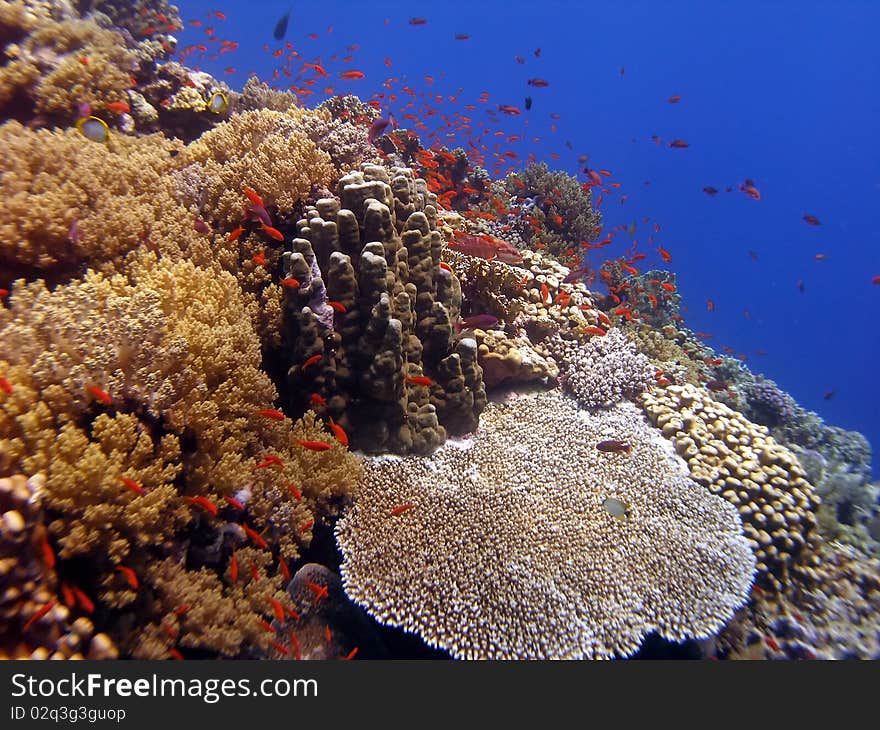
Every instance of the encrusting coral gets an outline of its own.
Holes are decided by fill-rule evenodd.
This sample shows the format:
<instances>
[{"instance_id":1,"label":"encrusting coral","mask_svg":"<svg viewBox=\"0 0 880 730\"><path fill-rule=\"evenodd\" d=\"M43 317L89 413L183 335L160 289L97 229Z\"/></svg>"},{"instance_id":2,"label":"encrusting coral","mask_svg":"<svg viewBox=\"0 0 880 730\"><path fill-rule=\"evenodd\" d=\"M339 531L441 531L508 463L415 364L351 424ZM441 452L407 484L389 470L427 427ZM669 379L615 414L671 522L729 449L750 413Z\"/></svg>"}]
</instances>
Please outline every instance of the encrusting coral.
<instances>
[{"instance_id":1,"label":"encrusting coral","mask_svg":"<svg viewBox=\"0 0 880 730\"><path fill-rule=\"evenodd\" d=\"M462 658L607 658L633 654L646 634L655 631L673 641L713 635L747 598L755 563L735 509L691 480L680 460L628 402L596 415L578 409L576 403L556 391L517 397L489 405L471 442L445 444L428 463L414 457L368 459L353 505L337 524L337 539L343 555L342 574L347 593L381 621L420 634L425 641ZM597 448L598 441L622 439L631 449L609 454Z\"/></svg>"},{"instance_id":2,"label":"encrusting coral","mask_svg":"<svg viewBox=\"0 0 880 730\"><path fill-rule=\"evenodd\" d=\"M815 549L816 510L821 501L792 453L769 436L766 428L752 423L739 413L716 401L703 389L688 385L671 385L664 388L654 387L642 395L640 402L648 417L674 445L676 450L687 462L693 479L736 506L742 518L745 533L757 557L757 566L762 582L776 590L781 590L788 585L794 565L813 566L818 565Z\"/></svg>"},{"instance_id":3,"label":"encrusting coral","mask_svg":"<svg viewBox=\"0 0 880 730\"><path fill-rule=\"evenodd\" d=\"M298 234L283 260L285 280L296 283L285 292L286 331L292 364L288 378L297 408L315 401L352 436L353 444L372 452L389 451L429 454L446 439L447 430L459 433L473 430L486 401L475 341L466 338L454 343L454 325L462 298L456 277L439 259L443 240L436 230L436 212L431 195L410 170L364 165L364 171L346 174L338 184L340 201L330 198L320 199L297 224Z\"/></svg>"}]
</instances>

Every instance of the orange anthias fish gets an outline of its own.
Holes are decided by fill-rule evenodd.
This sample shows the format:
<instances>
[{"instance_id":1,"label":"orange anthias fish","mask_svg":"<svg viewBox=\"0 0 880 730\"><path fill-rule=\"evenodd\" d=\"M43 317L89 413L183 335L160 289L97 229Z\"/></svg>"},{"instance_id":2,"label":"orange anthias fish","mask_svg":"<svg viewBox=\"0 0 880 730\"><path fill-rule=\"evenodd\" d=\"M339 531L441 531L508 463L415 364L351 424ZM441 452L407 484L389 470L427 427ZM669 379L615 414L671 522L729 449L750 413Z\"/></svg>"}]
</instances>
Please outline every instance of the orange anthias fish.
<instances>
[{"instance_id":1,"label":"orange anthias fish","mask_svg":"<svg viewBox=\"0 0 880 730\"><path fill-rule=\"evenodd\" d=\"M597 443L596 448L601 451L608 453L620 453L622 452L629 453L632 447L629 443L617 440L607 440Z\"/></svg>"},{"instance_id":2,"label":"orange anthias fish","mask_svg":"<svg viewBox=\"0 0 880 730\"><path fill-rule=\"evenodd\" d=\"M137 590L139 585L137 577L133 569L120 564L116 566L116 570L122 574L133 590Z\"/></svg>"},{"instance_id":3,"label":"orange anthias fish","mask_svg":"<svg viewBox=\"0 0 880 730\"><path fill-rule=\"evenodd\" d=\"M265 207L264 200L252 189L247 186L244 190L244 193L253 204L258 206Z\"/></svg>"},{"instance_id":4,"label":"orange anthias fish","mask_svg":"<svg viewBox=\"0 0 880 730\"><path fill-rule=\"evenodd\" d=\"M411 509L415 507L416 505L412 503L407 503L395 507L390 510L390 514L393 516L396 516Z\"/></svg>"},{"instance_id":5,"label":"orange anthias fish","mask_svg":"<svg viewBox=\"0 0 880 730\"><path fill-rule=\"evenodd\" d=\"M803 220L809 224L815 226L821 225L820 220L816 216L810 215L804 215Z\"/></svg>"},{"instance_id":6,"label":"orange anthias fish","mask_svg":"<svg viewBox=\"0 0 880 730\"><path fill-rule=\"evenodd\" d=\"M429 378L425 376L406 376L406 382L415 385L425 387L429 387L433 385L433 381Z\"/></svg>"},{"instance_id":7,"label":"orange anthias fish","mask_svg":"<svg viewBox=\"0 0 880 730\"><path fill-rule=\"evenodd\" d=\"M349 443L348 437L342 427L335 423L331 417L329 423L329 428L338 442L347 447Z\"/></svg>"},{"instance_id":8,"label":"orange anthias fish","mask_svg":"<svg viewBox=\"0 0 880 730\"><path fill-rule=\"evenodd\" d=\"M676 139L671 141L668 146L671 148L686 148L690 146L689 143L683 140Z\"/></svg>"},{"instance_id":9,"label":"orange anthias fish","mask_svg":"<svg viewBox=\"0 0 880 730\"><path fill-rule=\"evenodd\" d=\"M273 227L269 226L265 224L261 224L261 229L269 236L275 240L280 241L284 241L284 235L277 229Z\"/></svg>"},{"instance_id":10,"label":"orange anthias fish","mask_svg":"<svg viewBox=\"0 0 880 730\"><path fill-rule=\"evenodd\" d=\"M340 72L340 76L345 79L361 79L365 77L365 74L359 71L355 70L348 71Z\"/></svg>"},{"instance_id":11,"label":"orange anthias fish","mask_svg":"<svg viewBox=\"0 0 880 730\"><path fill-rule=\"evenodd\" d=\"M113 403L112 399L107 392L94 385L89 385L85 387L88 394L105 405L112 405Z\"/></svg>"},{"instance_id":12,"label":"orange anthias fish","mask_svg":"<svg viewBox=\"0 0 880 730\"><path fill-rule=\"evenodd\" d=\"M326 451L332 448L331 444L321 441L301 440L297 440L296 443L300 446L309 450L319 452Z\"/></svg>"},{"instance_id":13,"label":"orange anthias fish","mask_svg":"<svg viewBox=\"0 0 880 730\"><path fill-rule=\"evenodd\" d=\"M679 95L672 95L666 100L670 103L676 103L680 102L682 97Z\"/></svg>"},{"instance_id":14,"label":"orange anthias fish","mask_svg":"<svg viewBox=\"0 0 880 730\"><path fill-rule=\"evenodd\" d=\"M263 409L256 411L256 415L280 421L286 418L285 414L277 410L273 409Z\"/></svg>"}]
</instances>

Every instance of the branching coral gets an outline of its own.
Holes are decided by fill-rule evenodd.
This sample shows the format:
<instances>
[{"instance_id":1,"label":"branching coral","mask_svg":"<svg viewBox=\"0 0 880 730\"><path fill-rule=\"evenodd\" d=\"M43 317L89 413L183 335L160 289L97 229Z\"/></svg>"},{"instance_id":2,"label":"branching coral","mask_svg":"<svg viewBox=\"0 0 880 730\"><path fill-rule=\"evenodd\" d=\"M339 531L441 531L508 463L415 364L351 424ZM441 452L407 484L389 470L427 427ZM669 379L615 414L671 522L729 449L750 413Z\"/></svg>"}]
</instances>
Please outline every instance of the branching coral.
<instances>
[{"instance_id":1,"label":"branching coral","mask_svg":"<svg viewBox=\"0 0 880 730\"><path fill-rule=\"evenodd\" d=\"M444 445L429 463L417 458L368 460L365 479L353 505L337 525L337 538L344 557L342 572L346 592L381 621L419 633L429 644L447 649L458 658L603 658L633 654L644 635L654 630L672 640L712 635L747 597L755 564L734 509L689 479L681 463L645 423L631 403L594 415L578 410L575 403L556 392L517 397L488 407L472 443ZM595 444L609 438L626 440L632 452L605 454Z\"/></svg>"},{"instance_id":2,"label":"branching coral","mask_svg":"<svg viewBox=\"0 0 880 730\"><path fill-rule=\"evenodd\" d=\"M269 110L256 110L237 114L204 134L187 148L183 163L192 166L186 175L187 184L180 189L184 204L197 206L201 215L219 225L234 228L242 218L242 191L249 186L262 197L267 207L288 215L300 200L306 197L314 186L327 187L335 175L330 156L317 148L294 119L280 112Z\"/></svg>"},{"instance_id":3,"label":"branching coral","mask_svg":"<svg viewBox=\"0 0 880 730\"><path fill-rule=\"evenodd\" d=\"M654 371L647 358L636 350L619 329L613 327L605 335L594 336L585 345L572 340L564 340L557 336L548 340L548 346L563 370L562 384L564 388L571 392L582 405L593 408L607 407L626 399L633 399L645 390L653 380Z\"/></svg>"}]
</instances>

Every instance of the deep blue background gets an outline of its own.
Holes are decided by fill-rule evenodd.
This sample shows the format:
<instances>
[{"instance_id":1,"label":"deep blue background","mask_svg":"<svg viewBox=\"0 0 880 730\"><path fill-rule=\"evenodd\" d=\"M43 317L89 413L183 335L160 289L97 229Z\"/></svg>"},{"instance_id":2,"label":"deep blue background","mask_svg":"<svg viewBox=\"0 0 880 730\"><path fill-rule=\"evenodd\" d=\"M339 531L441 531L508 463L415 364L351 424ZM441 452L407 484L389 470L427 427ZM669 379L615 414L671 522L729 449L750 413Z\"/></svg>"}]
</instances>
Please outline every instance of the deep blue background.
<instances>
[{"instance_id":1,"label":"deep blue background","mask_svg":"<svg viewBox=\"0 0 880 730\"><path fill-rule=\"evenodd\" d=\"M578 154L590 154L590 166L612 170L627 201L607 200L602 207L607 227L651 217L663 227L657 241L671 252L689 328L715 333L710 345L747 353L751 368L772 378L801 403L833 424L863 432L876 448L880 441L877 355L880 350L880 287L870 283L880 272L880 154L876 140L880 125L880 59L876 35L880 22L880 2L647 2L587 3L448 0L442 3L364 2L293 3L277 1L215 3L181 0L183 20L201 19L241 47L216 59L192 56L187 59L239 88L252 70L267 79L283 61L266 52L283 46L271 37L277 19L292 8L287 40L309 60L321 60L331 77L317 85L370 98L392 74L416 90L458 95L458 103L439 106L447 114L454 109L486 123L486 110L534 98L533 110L492 125L511 134L539 135L540 142L508 145L524 158L530 151L553 166L574 173ZM708 197L701 188L737 186L747 177L755 182L763 198L757 202L738 192ZM179 35L180 47L204 41L203 29L189 27ZM650 135L689 141L688 150L655 145ZM486 90L492 97L474 113L461 108ZM365 79L344 82L337 74L348 68L365 72ZM329 59L358 43L350 64ZM548 88L528 88L527 78L547 78ZM823 225L812 228L801 219L806 213L817 216ZM651 247L641 244L649 263L660 263ZM560 114L557 133L550 133L550 113ZM226 21L204 17L216 9L226 14ZM407 24L416 15L429 19L422 27ZM648 228L641 223L635 237L644 240ZM677 105L665 101L673 93L683 97ZM470 34L468 41L455 41L456 32ZM619 255L623 245L605 251ZM437 79L429 88L425 74Z\"/></svg>"}]
</instances>

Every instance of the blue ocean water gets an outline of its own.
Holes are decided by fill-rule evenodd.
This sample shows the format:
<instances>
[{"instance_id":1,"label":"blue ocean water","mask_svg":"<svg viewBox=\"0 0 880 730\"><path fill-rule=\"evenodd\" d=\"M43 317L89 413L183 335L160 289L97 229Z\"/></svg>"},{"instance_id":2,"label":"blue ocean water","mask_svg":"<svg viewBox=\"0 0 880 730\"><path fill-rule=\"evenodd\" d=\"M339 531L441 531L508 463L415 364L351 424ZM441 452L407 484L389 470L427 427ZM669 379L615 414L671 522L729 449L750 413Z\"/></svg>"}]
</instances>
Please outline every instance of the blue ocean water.
<instances>
[{"instance_id":1,"label":"blue ocean water","mask_svg":"<svg viewBox=\"0 0 880 730\"><path fill-rule=\"evenodd\" d=\"M880 427L876 361L880 352L880 287L870 281L880 274L880 218L876 214L880 192L880 94L880 56L873 36L880 25L880 4L872 2L631 2L615 3L483 1L434 4L366 3L213 2L182 0L183 20L203 22L179 34L180 48L203 43L208 50L187 55L186 64L208 70L238 89L252 72L283 89L299 81L282 73L290 49L328 71L306 103L314 105L331 93L354 93L366 100L384 92L383 109L393 111L403 126L413 128L412 114L431 131L455 111L472 118L471 134L519 155L504 164L523 165L528 155L575 175L578 155L589 155L589 167L609 170L621 187L601 205L606 230L634 222L645 264L672 269L684 301L686 327L714 335L708 342L720 352L726 346L829 423L864 433L874 447L874 472L880 472ZM442 130L440 138L451 146L467 146L467 132ZM272 38L276 22L290 10L286 44ZM602 257L620 256L632 241L620 235ZM236 51L216 55L220 38L240 43ZM758 201L738 190L748 178L762 195ZM498 105L516 105L523 112L515 117L498 113ZM671 253L673 262L665 265L655 251L658 244ZM346 80L338 77L345 70L361 70L365 78ZM645 241L655 222L661 227L652 245ZM403 108L412 99L400 87L416 91L414 108ZM688 148L669 148L673 139L687 140ZM535 78L548 81L546 88L526 84ZM702 191L708 185L721 191L713 197ZM805 214L819 219L819 226L806 223ZM300 59L288 68L297 75ZM428 22L409 24L416 15ZM525 139L507 144L508 135Z\"/></svg>"}]
</instances>

